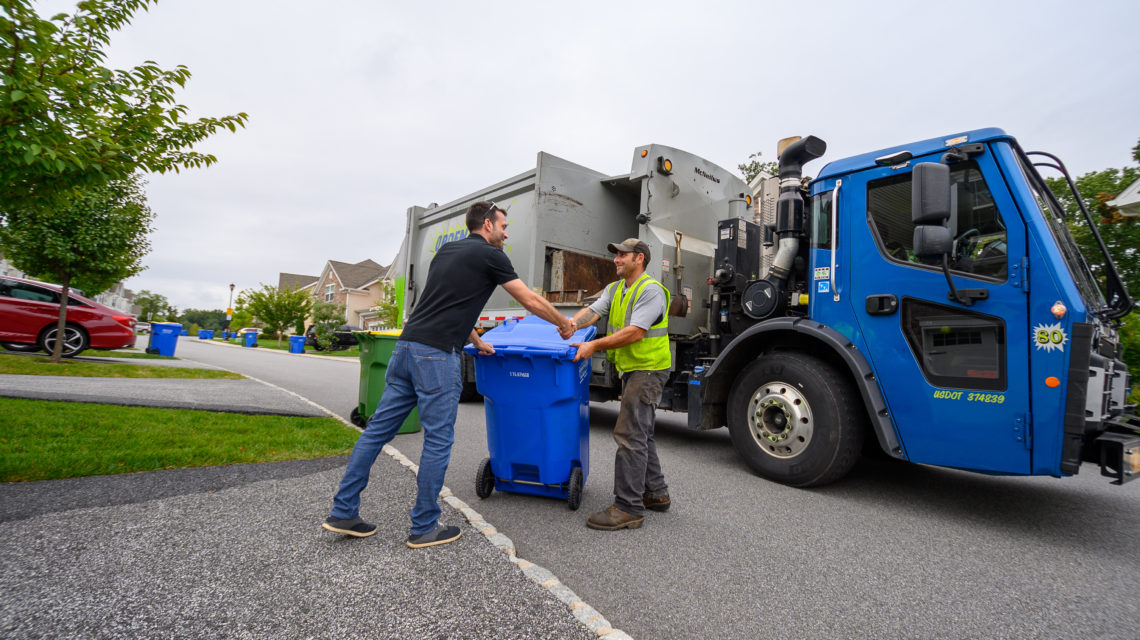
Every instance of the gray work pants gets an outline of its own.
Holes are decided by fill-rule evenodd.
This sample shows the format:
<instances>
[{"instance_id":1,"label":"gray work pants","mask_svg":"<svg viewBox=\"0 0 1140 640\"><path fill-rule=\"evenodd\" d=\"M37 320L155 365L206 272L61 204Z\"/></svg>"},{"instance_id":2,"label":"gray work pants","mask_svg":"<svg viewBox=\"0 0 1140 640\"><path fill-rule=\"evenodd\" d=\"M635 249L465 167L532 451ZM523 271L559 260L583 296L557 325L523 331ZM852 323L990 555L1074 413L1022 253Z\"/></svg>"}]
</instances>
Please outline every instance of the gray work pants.
<instances>
[{"instance_id":1,"label":"gray work pants","mask_svg":"<svg viewBox=\"0 0 1140 640\"><path fill-rule=\"evenodd\" d=\"M668 371L634 371L623 374L623 389L620 409L614 431L614 438L618 446L615 462L615 479L614 483L615 505L624 512L639 515L645 512L642 496L644 492L665 492L667 488L658 457L654 440L655 410L661 398L663 388L668 376Z\"/></svg>"}]
</instances>

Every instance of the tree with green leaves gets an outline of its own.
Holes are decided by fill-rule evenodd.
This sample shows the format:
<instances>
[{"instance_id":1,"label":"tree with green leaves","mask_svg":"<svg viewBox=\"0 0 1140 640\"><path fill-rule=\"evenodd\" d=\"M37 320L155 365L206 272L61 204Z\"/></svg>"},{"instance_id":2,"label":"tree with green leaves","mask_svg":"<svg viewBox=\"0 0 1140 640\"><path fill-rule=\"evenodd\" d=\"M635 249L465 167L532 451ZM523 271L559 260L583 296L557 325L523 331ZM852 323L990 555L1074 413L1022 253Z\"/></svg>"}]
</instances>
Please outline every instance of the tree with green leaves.
<instances>
[{"instance_id":1,"label":"tree with green leaves","mask_svg":"<svg viewBox=\"0 0 1140 640\"><path fill-rule=\"evenodd\" d=\"M147 205L140 180L133 175L127 178L73 192L69 198L59 201L60 206L51 210L35 207L11 209L4 224L0 225L0 245L11 262L34 277L58 283L62 287L56 334L68 340L81 340L75 329L67 330L68 295L73 286L92 296L143 270L142 259L150 247L148 236L152 229L153 213ZM55 340L51 361L59 362L64 340Z\"/></svg>"},{"instance_id":2,"label":"tree with green leaves","mask_svg":"<svg viewBox=\"0 0 1140 640\"><path fill-rule=\"evenodd\" d=\"M1073 180L1085 205L1089 211L1126 287L1134 300L1140 301L1140 221L1122 216L1117 210L1107 204L1129 185L1140 178L1140 167L1132 166L1089 172ZM1072 193L1063 177L1046 178L1046 183L1056 196L1065 210L1067 223L1082 252L1088 259L1095 275L1103 278L1103 260L1100 256L1100 251ZM1140 144L1133 151L1135 159L1140 163Z\"/></svg>"},{"instance_id":3,"label":"tree with green leaves","mask_svg":"<svg viewBox=\"0 0 1140 640\"><path fill-rule=\"evenodd\" d=\"M1134 301L1140 301L1140 221L1125 217L1107 203L1140 177L1140 167L1133 166L1089 172L1073 180L1082 200L1091 215L1126 288ZM1058 177L1045 180L1064 208L1067 224L1082 252L1086 256L1095 275L1103 279L1103 258L1093 236L1065 179ZM1140 319L1135 311L1121 320L1121 342L1125 346L1124 359L1132 371L1140 370ZM1132 150L1133 159L1140 165L1140 141Z\"/></svg>"},{"instance_id":4,"label":"tree with green leaves","mask_svg":"<svg viewBox=\"0 0 1140 640\"><path fill-rule=\"evenodd\" d=\"M333 346L336 328L344 323L345 311L345 306L321 301L314 301L311 312L313 323L312 327L318 350L326 350Z\"/></svg>"},{"instance_id":5,"label":"tree with green leaves","mask_svg":"<svg viewBox=\"0 0 1140 640\"><path fill-rule=\"evenodd\" d=\"M178 321L184 325L198 326L200 329L220 331L224 327L226 320L224 310L202 310L190 308L183 311L178 317Z\"/></svg>"},{"instance_id":6,"label":"tree with green leaves","mask_svg":"<svg viewBox=\"0 0 1140 640\"><path fill-rule=\"evenodd\" d=\"M262 284L260 289L242 291L238 298L238 306L251 313L270 331L277 334L278 347L280 346L284 332L304 319L310 312L314 299L308 292L290 288L280 289L275 286Z\"/></svg>"},{"instance_id":7,"label":"tree with green leaves","mask_svg":"<svg viewBox=\"0 0 1140 640\"><path fill-rule=\"evenodd\" d=\"M112 33L126 26L135 12L146 9L157 0L82 0L73 14L60 13L46 20L37 13L31 0L6 0L0 4L0 66L4 71L0 92L0 180L0 222L13 211L38 207L51 211L63 200L72 199L74 188L99 186L111 180L127 180L139 170L158 173L213 164L216 157L192 151L193 146L223 128L234 132L248 120L245 113L222 117L185 120L188 109L175 101L175 90L184 87L191 74L184 65L168 71L149 61L129 69L115 70L103 66Z\"/></svg>"},{"instance_id":8,"label":"tree with green leaves","mask_svg":"<svg viewBox=\"0 0 1140 640\"><path fill-rule=\"evenodd\" d=\"M399 324L401 310L395 291L394 285L386 281L383 285L381 298L377 305L378 309L378 318L383 326L389 328L396 328Z\"/></svg>"},{"instance_id":9,"label":"tree with green leaves","mask_svg":"<svg viewBox=\"0 0 1140 640\"><path fill-rule=\"evenodd\" d=\"M257 327L257 323L252 313L245 309L235 306L235 310L232 318L229 322L228 327L233 333L242 328Z\"/></svg>"},{"instance_id":10,"label":"tree with green leaves","mask_svg":"<svg viewBox=\"0 0 1140 640\"><path fill-rule=\"evenodd\" d=\"M778 175L778 162L772 161L761 161L762 153L757 151L756 153L750 154L746 163L739 164L738 167L744 177L744 182L749 183L762 172L772 176Z\"/></svg>"},{"instance_id":11,"label":"tree with green leaves","mask_svg":"<svg viewBox=\"0 0 1140 640\"><path fill-rule=\"evenodd\" d=\"M147 321L163 321L169 314L170 305L168 299L163 295L146 290L142 290L135 294L134 300L134 304L140 307L140 320Z\"/></svg>"}]
</instances>

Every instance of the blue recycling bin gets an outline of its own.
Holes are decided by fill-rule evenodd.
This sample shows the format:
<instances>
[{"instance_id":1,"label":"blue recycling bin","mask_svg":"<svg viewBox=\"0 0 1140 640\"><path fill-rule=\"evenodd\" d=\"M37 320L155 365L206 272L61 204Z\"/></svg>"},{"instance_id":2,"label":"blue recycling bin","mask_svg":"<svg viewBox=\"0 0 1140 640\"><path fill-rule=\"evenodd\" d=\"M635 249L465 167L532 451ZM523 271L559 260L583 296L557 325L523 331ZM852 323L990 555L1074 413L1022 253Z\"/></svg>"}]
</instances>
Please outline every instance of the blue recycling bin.
<instances>
[{"instance_id":1,"label":"blue recycling bin","mask_svg":"<svg viewBox=\"0 0 1140 640\"><path fill-rule=\"evenodd\" d=\"M591 364L589 359L573 363L576 351L569 343L589 341L597 331L593 326L578 330L570 340L561 340L555 326L534 315L518 320L508 321L482 336L497 352L485 357L469 344L464 350L474 356L477 389L484 397L489 456L480 466L476 479L476 492L482 499L490 496L493 490L566 499L571 509L576 510L581 503L581 493L589 471L589 383Z\"/></svg>"},{"instance_id":2,"label":"blue recycling bin","mask_svg":"<svg viewBox=\"0 0 1140 640\"><path fill-rule=\"evenodd\" d=\"M228 341L230 336L230 332L227 330L223 330L222 333L222 339Z\"/></svg>"},{"instance_id":3,"label":"blue recycling bin","mask_svg":"<svg viewBox=\"0 0 1140 640\"><path fill-rule=\"evenodd\" d=\"M198 335L199 340L208 340L212 339L214 334L214 330L199 330Z\"/></svg>"},{"instance_id":4,"label":"blue recycling bin","mask_svg":"<svg viewBox=\"0 0 1140 640\"><path fill-rule=\"evenodd\" d=\"M178 338L182 330L182 325L178 323L156 323L152 322L150 336L146 352L150 354L156 354L164 356L173 357L175 352Z\"/></svg>"},{"instance_id":5,"label":"blue recycling bin","mask_svg":"<svg viewBox=\"0 0 1140 640\"><path fill-rule=\"evenodd\" d=\"M244 347L257 347L257 333L251 331L244 334Z\"/></svg>"},{"instance_id":6,"label":"blue recycling bin","mask_svg":"<svg viewBox=\"0 0 1140 640\"><path fill-rule=\"evenodd\" d=\"M188 329L183 329L180 331L180 335L184 337L188 336Z\"/></svg>"},{"instance_id":7,"label":"blue recycling bin","mask_svg":"<svg viewBox=\"0 0 1140 640\"><path fill-rule=\"evenodd\" d=\"M306 338L304 335L294 335L289 337L289 352L299 354L304 353L304 349Z\"/></svg>"}]
</instances>

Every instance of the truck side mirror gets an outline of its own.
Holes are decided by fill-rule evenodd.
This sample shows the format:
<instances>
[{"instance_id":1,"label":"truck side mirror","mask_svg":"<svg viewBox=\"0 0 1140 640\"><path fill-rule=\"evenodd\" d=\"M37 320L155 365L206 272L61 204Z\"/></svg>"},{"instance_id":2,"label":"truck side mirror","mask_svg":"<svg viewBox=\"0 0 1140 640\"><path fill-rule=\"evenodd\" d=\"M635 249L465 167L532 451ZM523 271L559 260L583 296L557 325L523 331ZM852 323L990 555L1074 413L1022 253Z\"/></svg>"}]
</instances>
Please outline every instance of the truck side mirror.
<instances>
[{"instance_id":1,"label":"truck side mirror","mask_svg":"<svg viewBox=\"0 0 1140 640\"><path fill-rule=\"evenodd\" d=\"M913 252L920 260L937 260L949 254L952 249L953 241L949 229L940 225L918 225L914 228L913 243Z\"/></svg>"},{"instance_id":2,"label":"truck side mirror","mask_svg":"<svg viewBox=\"0 0 1140 640\"><path fill-rule=\"evenodd\" d=\"M950 215L950 167L939 163L921 163L914 167L912 175L912 220L916 225L937 224L941 225Z\"/></svg>"},{"instance_id":3,"label":"truck side mirror","mask_svg":"<svg viewBox=\"0 0 1140 640\"><path fill-rule=\"evenodd\" d=\"M921 163L914 167L912 175L912 220L915 224L913 240L913 252L921 259L936 259L947 255L952 251L953 241L947 222L951 212L950 170L948 166L938 163Z\"/></svg>"}]
</instances>

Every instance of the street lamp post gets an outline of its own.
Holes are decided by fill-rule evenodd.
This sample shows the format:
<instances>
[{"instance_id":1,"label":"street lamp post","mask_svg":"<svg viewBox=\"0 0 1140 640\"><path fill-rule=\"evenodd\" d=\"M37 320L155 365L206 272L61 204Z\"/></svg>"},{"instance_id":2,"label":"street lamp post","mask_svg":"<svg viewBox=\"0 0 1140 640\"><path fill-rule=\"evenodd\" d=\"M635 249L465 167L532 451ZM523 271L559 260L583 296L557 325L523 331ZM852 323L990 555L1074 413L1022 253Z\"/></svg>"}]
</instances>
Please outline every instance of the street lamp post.
<instances>
[{"instance_id":1,"label":"street lamp post","mask_svg":"<svg viewBox=\"0 0 1140 640\"><path fill-rule=\"evenodd\" d=\"M235 288L235 284L229 284L230 293L229 302L227 306L226 315L226 319L227 321L226 326L228 329L229 324L232 319L234 312L232 305L233 296L233 292Z\"/></svg>"}]
</instances>

